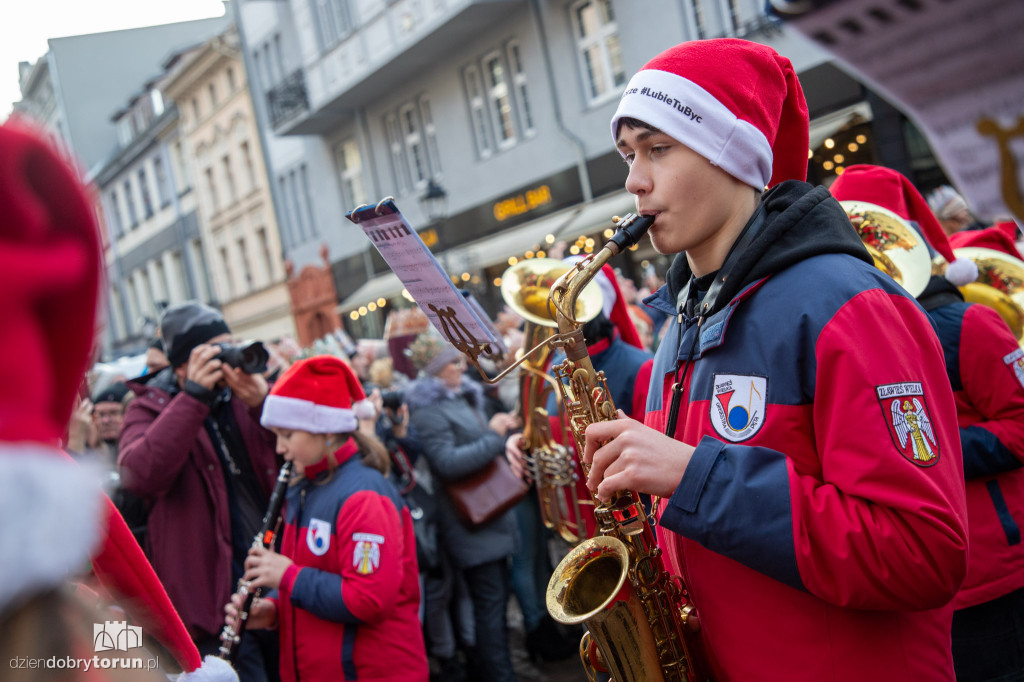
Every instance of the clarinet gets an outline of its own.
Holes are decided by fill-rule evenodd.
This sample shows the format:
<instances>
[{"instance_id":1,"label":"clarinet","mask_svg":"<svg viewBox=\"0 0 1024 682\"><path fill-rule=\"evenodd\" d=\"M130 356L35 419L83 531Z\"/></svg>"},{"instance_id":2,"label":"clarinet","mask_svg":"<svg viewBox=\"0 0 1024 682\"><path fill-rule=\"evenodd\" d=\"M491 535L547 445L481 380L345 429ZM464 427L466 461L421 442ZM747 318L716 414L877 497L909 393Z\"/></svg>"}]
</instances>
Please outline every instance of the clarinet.
<instances>
[{"instance_id":1,"label":"clarinet","mask_svg":"<svg viewBox=\"0 0 1024 682\"><path fill-rule=\"evenodd\" d=\"M261 528L253 539L252 547L270 548L275 540L278 523L292 469L292 462L286 462L281 468L269 501L268 508L262 520ZM258 589L250 590L248 581L239 579L237 592L245 598L238 615L239 628L237 632L231 625L226 623L220 636L221 645L219 649L219 657L234 665L238 655L246 621L253 602L262 590Z\"/></svg>"}]
</instances>

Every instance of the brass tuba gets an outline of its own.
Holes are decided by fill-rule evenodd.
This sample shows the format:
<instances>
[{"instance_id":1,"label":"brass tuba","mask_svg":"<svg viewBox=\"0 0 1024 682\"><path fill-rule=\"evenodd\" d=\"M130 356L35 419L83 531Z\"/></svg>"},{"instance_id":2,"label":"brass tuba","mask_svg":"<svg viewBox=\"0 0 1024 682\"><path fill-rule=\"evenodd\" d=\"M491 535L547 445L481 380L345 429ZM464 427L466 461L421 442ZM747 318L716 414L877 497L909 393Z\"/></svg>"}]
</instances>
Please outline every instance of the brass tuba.
<instances>
[{"instance_id":1,"label":"brass tuba","mask_svg":"<svg viewBox=\"0 0 1024 682\"><path fill-rule=\"evenodd\" d=\"M560 562L549 583L546 598L548 611L555 620L566 625L585 624L588 630L580 644L580 654L588 679L595 681L599 672L610 672L615 682L693 682L707 680L710 668L701 646L697 616L681 581L672 577L665 568L651 523L636 493L622 490L608 503L597 504L595 512L599 536L581 542ZM558 326L557 344L565 348L566 360L554 369L578 453L583 453L587 425L616 418L603 373L594 371L582 333L582 324L574 314L579 295L611 257L640 240L654 220L649 217L628 216L618 222L618 231L599 253L579 262L556 282L549 295Z\"/></svg>"},{"instance_id":2,"label":"brass tuba","mask_svg":"<svg viewBox=\"0 0 1024 682\"><path fill-rule=\"evenodd\" d=\"M979 276L977 280L959 288L966 301L985 305L996 310L1006 322L1019 343L1024 344L1024 261L994 249L975 247L963 247L953 251L957 258L970 258L978 266Z\"/></svg>"},{"instance_id":3,"label":"brass tuba","mask_svg":"<svg viewBox=\"0 0 1024 682\"><path fill-rule=\"evenodd\" d=\"M876 267L891 277L915 298L923 292L928 283L932 271L931 258L926 243L916 230L905 220L895 213L881 206L861 201L839 201L874 260Z\"/></svg>"},{"instance_id":4,"label":"brass tuba","mask_svg":"<svg viewBox=\"0 0 1024 682\"><path fill-rule=\"evenodd\" d=\"M520 401L526 466L536 484L542 522L573 546L585 537L585 525L580 506L593 503L589 500L581 500L577 490L577 476L574 460L568 448L553 439L546 403L555 385L554 379L547 374L554 349L550 344L544 344L542 349L532 354L523 362L520 383ZM553 309L548 308L548 293L554 281L570 267L557 259L539 258L520 261L502 274L501 294L506 304L526 320L523 343L524 350L538 347L556 332ZM591 319L601 311L602 297L600 290L595 286L587 289L578 301L576 314L583 321Z\"/></svg>"}]
</instances>

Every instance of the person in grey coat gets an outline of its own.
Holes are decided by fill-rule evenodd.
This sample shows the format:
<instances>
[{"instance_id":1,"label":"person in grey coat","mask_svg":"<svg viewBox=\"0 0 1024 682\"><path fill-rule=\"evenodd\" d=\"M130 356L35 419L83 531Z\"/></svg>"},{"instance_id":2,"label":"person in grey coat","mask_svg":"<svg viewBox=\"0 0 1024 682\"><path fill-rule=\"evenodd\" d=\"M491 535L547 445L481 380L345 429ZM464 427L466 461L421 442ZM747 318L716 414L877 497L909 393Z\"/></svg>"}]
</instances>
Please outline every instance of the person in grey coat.
<instances>
[{"instance_id":1,"label":"person in grey coat","mask_svg":"<svg viewBox=\"0 0 1024 682\"><path fill-rule=\"evenodd\" d=\"M478 471L495 459L504 456L504 439L511 430L519 427L519 417L506 413L498 413L488 419L483 409L484 396L479 384L464 378L465 360L456 349L434 335L422 334L409 348L410 356L420 371L419 377L404 390L412 426L419 435L422 449L428 460L435 479L442 483L457 480ZM484 525L473 528L465 526L443 491L438 491L438 521L441 544L465 579L473 606L476 641L476 658L485 679L514 682L509 650L506 611L510 585L508 559L518 548L518 531L511 511Z\"/></svg>"}]
</instances>

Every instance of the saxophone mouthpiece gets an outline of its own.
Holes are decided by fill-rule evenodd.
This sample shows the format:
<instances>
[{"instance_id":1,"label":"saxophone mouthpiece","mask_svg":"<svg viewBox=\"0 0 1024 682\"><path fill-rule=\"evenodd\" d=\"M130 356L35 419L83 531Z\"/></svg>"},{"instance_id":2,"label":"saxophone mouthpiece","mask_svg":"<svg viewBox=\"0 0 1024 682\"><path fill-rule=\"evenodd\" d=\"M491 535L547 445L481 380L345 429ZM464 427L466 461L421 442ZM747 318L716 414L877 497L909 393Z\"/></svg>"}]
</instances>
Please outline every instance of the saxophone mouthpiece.
<instances>
[{"instance_id":1,"label":"saxophone mouthpiece","mask_svg":"<svg viewBox=\"0 0 1024 682\"><path fill-rule=\"evenodd\" d=\"M652 226L655 218L649 215L639 215L630 213L616 222L616 231L605 247L613 245L612 249L615 254L619 253L637 244Z\"/></svg>"}]
</instances>

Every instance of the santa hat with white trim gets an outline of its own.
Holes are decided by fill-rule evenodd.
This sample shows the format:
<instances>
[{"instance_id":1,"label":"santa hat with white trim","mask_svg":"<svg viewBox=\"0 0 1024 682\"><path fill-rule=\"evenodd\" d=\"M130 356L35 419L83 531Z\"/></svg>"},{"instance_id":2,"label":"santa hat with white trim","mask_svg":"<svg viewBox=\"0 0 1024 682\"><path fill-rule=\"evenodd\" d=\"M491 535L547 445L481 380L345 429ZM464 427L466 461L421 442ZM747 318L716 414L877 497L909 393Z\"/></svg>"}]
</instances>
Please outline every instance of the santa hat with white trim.
<instances>
[{"instance_id":1,"label":"santa hat with white trim","mask_svg":"<svg viewBox=\"0 0 1024 682\"><path fill-rule=\"evenodd\" d=\"M321 434L351 433L358 429L358 420L375 417L375 409L368 400L357 376L349 365L335 356L320 355L296 362L279 378L265 400L261 420L263 427L301 430Z\"/></svg>"},{"instance_id":2,"label":"santa hat with white trim","mask_svg":"<svg viewBox=\"0 0 1024 682\"><path fill-rule=\"evenodd\" d=\"M912 222L928 245L948 262L944 275L952 284L959 287L976 280L978 276L978 266L969 258L956 258L951 245L938 220L923 197L909 179L894 169L867 164L857 164L848 167L830 186L830 192L840 201L853 200L871 203L892 211L905 220Z\"/></svg>"},{"instance_id":3,"label":"santa hat with white trim","mask_svg":"<svg viewBox=\"0 0 1024 682\"><path fill-rule=\"evenodd\" d=\"M629 82L611 122L612 139L617 139L619 123L623 118L634 118L665 132L739 180L759 190L790 179L805 180L807 167L809 136L807 107L801 86L790 61L766 45L737 39L715 39L685 42L663 52L648 62Z\"/></svg>"}]
</instances>

